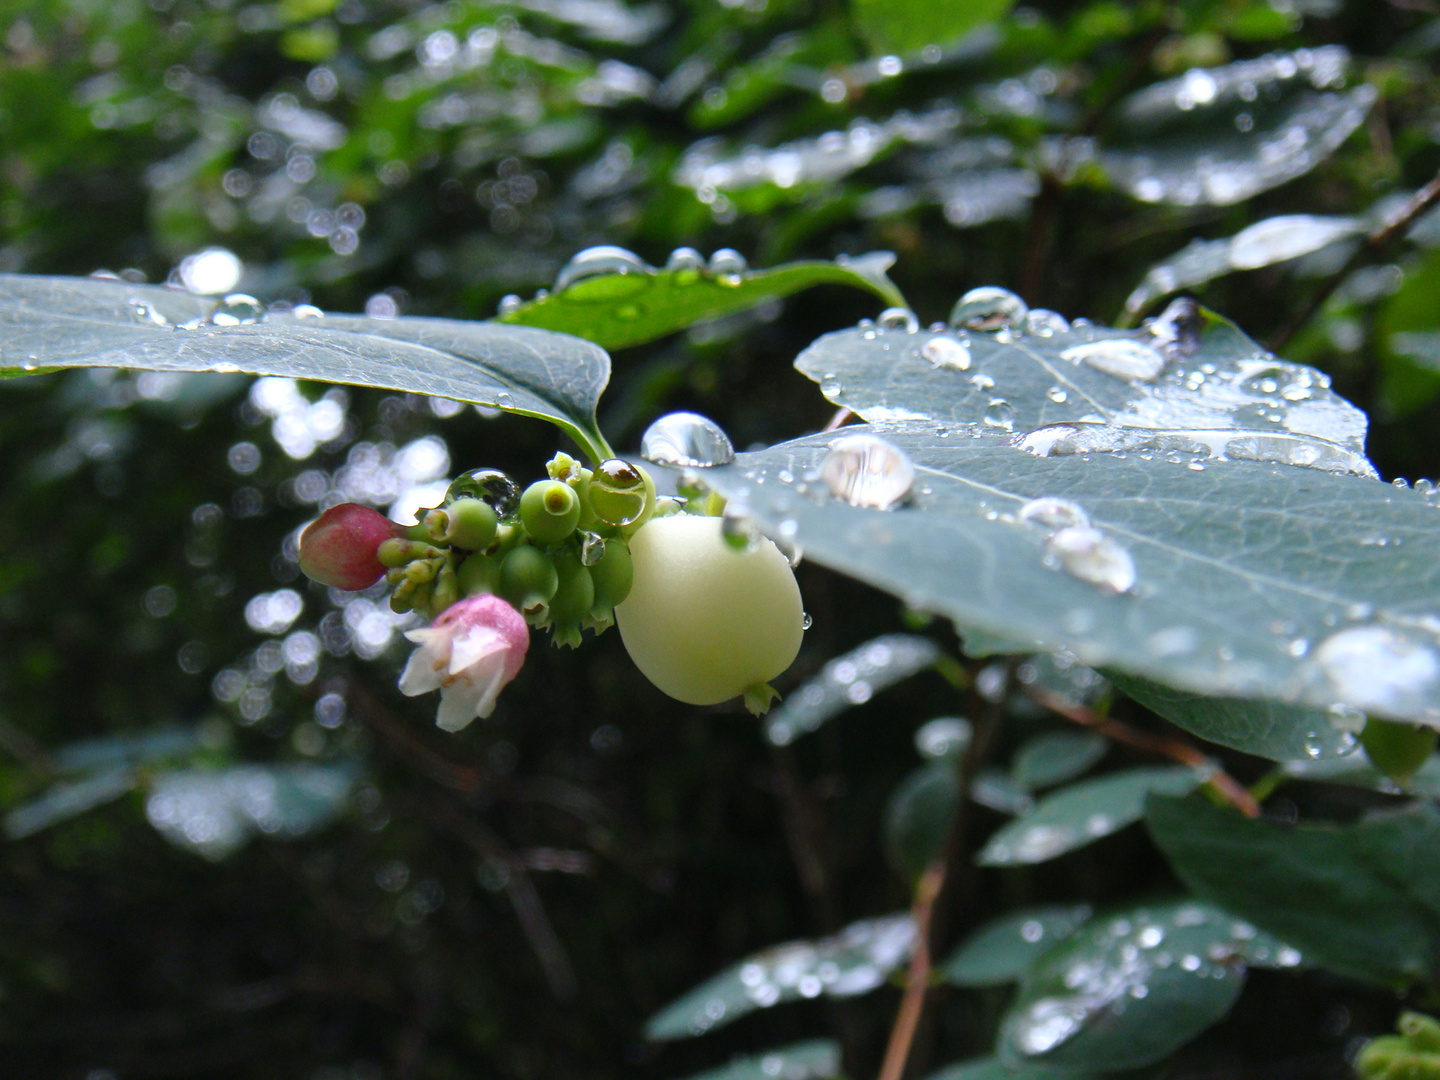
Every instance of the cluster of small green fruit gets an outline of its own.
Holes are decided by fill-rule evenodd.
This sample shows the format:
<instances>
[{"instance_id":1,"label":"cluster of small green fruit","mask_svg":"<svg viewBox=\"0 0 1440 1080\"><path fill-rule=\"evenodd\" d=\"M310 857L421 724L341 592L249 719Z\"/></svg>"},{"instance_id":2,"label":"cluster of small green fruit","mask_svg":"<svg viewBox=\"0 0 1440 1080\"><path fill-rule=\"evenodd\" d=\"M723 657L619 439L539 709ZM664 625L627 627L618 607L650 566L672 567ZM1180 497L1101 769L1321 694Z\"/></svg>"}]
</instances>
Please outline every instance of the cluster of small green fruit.
<instances>
[{"instance_id":1,"label":"cluster of small green fruit","mask_svg":"<svg viewBox=\"0 0 1440 1080\"><path fill-rule=\"evenodd\" d=\"M498 470L482 469L462 474L450 486L443 504L425 513L419 525L381 543L376 554L394 591L390 603L397 612L413 610L437 615L462 598L485 594L497 595L521 612L532 627L551 630L556 645L578 646L583 628L601 632L614 623L614 609L630 592L633 576L629 537L656 512L655 486L646 472L621 458L603 461L592 470L559 453L547 465L548 476L520 491L514 481Z\"/></svg>"}]
</instances>

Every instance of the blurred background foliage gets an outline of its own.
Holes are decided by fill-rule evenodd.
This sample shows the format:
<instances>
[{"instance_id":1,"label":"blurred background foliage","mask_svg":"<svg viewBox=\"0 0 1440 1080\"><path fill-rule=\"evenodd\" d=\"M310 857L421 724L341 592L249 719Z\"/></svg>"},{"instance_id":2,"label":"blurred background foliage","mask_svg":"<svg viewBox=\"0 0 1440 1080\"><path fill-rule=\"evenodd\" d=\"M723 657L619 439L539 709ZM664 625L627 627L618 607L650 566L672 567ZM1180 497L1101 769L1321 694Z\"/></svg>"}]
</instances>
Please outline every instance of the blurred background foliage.
<instances>
[{"instance_id":1,"label":"blurred background foliage","mask_svg":"<svg viewBox=\"0 0 1440 1080\"><path fill-rule=\"evenodd\" d=\"M377 596L329 593L298 578L294 536L319 508L345 498L403 512L428 502L447 475L486 464L532 479L557 443L548 426L431 399L236 377L84 372L0 382L0 802L11 811L0 856L0 1052L7 1077L674 1077L803 1037L837 1036L856 1076L876 1068L898 993L764 1010L702 1040L647 1044L643 1021L672 998L751 951L906 907L903 837L885 855L886 801L918 763L911 736L931 717L1010 708L996 756L1063 722L950 663L877 693L796 746L771 746L743 711L681 707L648 686L611 634L571 654L538 647L492 721L445 738L431 726L432 701L405 701L394 688L405 624ZM1427 217L1383 246L1363 243L1440 165L1440 22L1429 0L1232 0L926 5L887 0L541 0L429 3L376 0L0 0L0 271L114 275L339 310L487 318L507 294L534 295L582 247L618 243L660 266L674 247L737 248L756 266L889 248L899 256L892 276L926 323L974 285L999 284L1072 318L1138 318L1163 295L1184 290L1329 374L1372 418L1371 454L1385 478L1439 473L1440 220ZM664 410L689 407L717 418L742 448L820 428L831 411L789 362L817 334L877 313L873 297L830 285L619 354L600 422L618 448ZM1167 1065L1171 1077L1343 1077L1351 1040L1389 1028L1392 1003L1327 975L1256 973L1231 1015ZM1132 828L1040 866L977 870L962 891L953 935L1024 902L1106 904L1175 890L1149 840ZM813 628L781 691L791 691L839 653L907 624L894 599L807 565L799 573ZM989 1051L1007 990L945 993L918 1041L914 1072ZM1296 786L1270 807L1343 820L1371 795ZM1028 796L996 774L971 839L990 832ZM1116 713L1159 730L1159 721L1122 699ZM1264 766L1230 754L1231 771L1252 780ZM1109 763L1154 764L1138 751L1113 748ZM929 635L956 658L959 643L935 625Z\"/></svg>"}]
</instances>

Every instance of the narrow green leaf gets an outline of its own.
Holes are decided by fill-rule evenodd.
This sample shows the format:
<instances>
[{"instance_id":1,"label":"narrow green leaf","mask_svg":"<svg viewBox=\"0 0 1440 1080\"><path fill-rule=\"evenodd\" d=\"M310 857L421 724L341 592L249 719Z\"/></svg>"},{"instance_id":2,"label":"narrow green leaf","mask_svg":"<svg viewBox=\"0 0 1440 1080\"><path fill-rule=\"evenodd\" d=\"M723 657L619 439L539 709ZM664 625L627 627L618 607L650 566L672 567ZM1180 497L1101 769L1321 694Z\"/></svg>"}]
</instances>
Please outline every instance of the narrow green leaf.
<instances>
[{"instance_id":1,"label":"narrow green leaf","mask_svg":"<svg viewBox=\"0 0 1440 1080\"><path fill-rule=\"evenodd\" d=\"M1031 1063L1009 1064L995 1057L987 1057L967 1060L949 1065L927 1075L923 1080L1100 1080L1099 1075L1049 1067Z\"/></svg>"},{"instance_id":2,"label":"narrow green leaf","mask_svg":"<svg viewBox=\"0 0 1440 1080\"><path fill-rule=\"evenodd\" d=\"M952 43L983 24L1001 19L1013 5L1014 0L968 0L950 3L927 3L922 0L852 0L853 15L860 33L876 53L895 53L917 51L928 45L944 45Z\"/></svg>"},{"instance_id":3,"label":"narrow green leaf","mask_svg":"<svg viewBox=\"0 0 1440 1080\"><path fill-rule=\"evenodd\" d=\"M888 634L874 639L828 662L819 674L792 692L766 717L766 736L774 745L786 745L802 735L816 730L823 724L853 706L865 703L877 693L935 663L942 651L932 640L914 635Z\"/></svg>"},{"instance_id":4,"label":"narrow green leaf","mask_svg":"<svg viewBox=\"0 0 1440 1080\"><path fill-rule=\"evenodd\" d=\"M892 862L913 882L941 852L958 805L958 782L953 761L940 760L930 763L911 773L892 793L886 813L884 836L886 851Z\"/></svg>"},{"instance_id":5,"label":"narrow green leaf","mask_svg":"<svg viewBox=\"0 0 1440 1080\"><path fill-rule=\"evenodd\" d=\"M1040 958L1022 984L1021 990L1002 1024L998 1053L1008 1063L1049 1065L1066 1070L1107 1071L1140 1067L1163 1059L1226 1015L1243 987L1246 966L1241 954L1254 929L1217 909L1191 902L1136 908L1093 920Z\"/></svg>"},{"instance_id":6,"label":"narrow green leaf","mask_svg":"<svg viewBox=\"0 0 1440 1080\"><path fill-rule=\"evenodd\" d=\"M1092 909L1084 904L1071 906L1044 906L1018 909L989 922L968 936L939 969L941 977L952 985L971 987L1003 985L1024 978L1043 954L1071 935L1091 917Z\"/></svg>"},{"instance_id":7,"label":"narrow green leaf","mask_svg":"<svg viewBox=\"0 0 1440 1080\"><path fill-rule=\"evenodd\" d=\"M834 1040L818 1039L793 1044L768 1051L762 1054L740 1057L726 1065L691 1076L687 1080L833 1080L841 1075L841 1048Z\"/></svg>"},{"instance_id":8,"label":"narrow green leaf","mask_svg":"<svg viewBox=\"0 0 1440 1080\"><path fill-rule=\"evenodd\" d=\"M1182 881L1196 894L1228 909L1286 940L1310 962L1350 977L1393 986L1440 976L1440 812L1426 802L1398 812L1373 814L1352 826L1310 825L1287 827L1263 820L1252 821L1202 800L1153 797L1146 812L1149 829Z\"/></svg>"},{"instance_id":9,"label":"narrow green leaf","mask_svg":"<svg viewBox=\"0 0 1440 1080\"><path fill-rule=\"evenodd\" d=\"M525 303L503 309L498 321L573 334L609 349L633 346L682 330L697 322L729 314L821 284L841 284L866 289L891 305L903 304L903 298L885 274L895 259L890 252L875 252L853 258L841 257L833 262L796 262L761 271L748 271L737 254L728 264L722 256L705 263L696 252L676 252L667 268L655 269L624 249L605 247L580 252L560 275L556 290Z\"/></svg>"},{"instance_id":10,"label":"narrow green leaf","mask_svg":"<svg viewBox=\"0 0 1440 1080\"><path fill-rule=\"evenodd\" d=\"M108 367L191 372L213 371L282 376L405 391L482 404L553 422L596 459L612 456L595 422L595 408L609 377L609 359L602 349L576 338L522 327L421 317L385 319L340 315L300 318L287 314L262 314L257 305L226 303L166 288L92 279L0 275L0 378L65 367Z\"/></svg>"},{"instance_id":11,"label":"narrow green leaf","mask_svg":"<svg viewBox=\"0 0 1440 1080\"><path fill-rule=\"evenodd\" d=\"M1017 784L1030 790L1036 790L1055 785L1083 774L1100 761L1108 750L1109 743L1104 737L1092 732L1048 732L1030 739L1017 750L1011 766L1011 774Z\"/></svg>"},{"instance_id":12,"label":"narrow green leaf","mask_svg":"<svg viewBox=\"0 0 1440 1080\"><path fill-rule=\"evenodd\" d=\"M54 783L42 796L6 812L4 819L4 831L12 839L23 838L121 797L139 784L140 778L135 770L125 764L102 769L82 778Z\"/></svg>"},{"instance_id":13,"label":"narrow green leaf","mask_svg":"<svg viewBox=\"0 0 1440 1080\"><path fill-rule=\"evenodd\" d=\"M992 836L976 859L982 865L1016 865L1043 862L1084 846L1140 820L1144 816L1146 796L1152 793L1185 794L1203 782L1197 770L1179 766L1132 769L1110 774L1064 788L1040 801L1034 810L1004 826Z\"/></svg>"},{"instance_id":14,"label":"narrow green leaf","mask_svg":"<svg viewBox=\"0 0 1440 1080\"><path fill-rule=\"evenodd\" d=\"M657 1041L693 1037L723 1026L751 1012L783 1003L822 996L845 997L867 993L883 983L890 973L907 960L913 946L914 926L906 913L852 923L835 936L817 941L795 941L763 950L711 978L653 1016L645 1025L646 1038Z\"/></svg>"},{"instance_id":15,"label":"narrow green leaf","mask_svg":"<svg viewBox=\"0 0 1440 1080\"><path fill-rule=\"evenodd\" d=\"M1355 737L1336 727L1328 710L1269 701L1211 697L1180 690L1120 672L1106 672L1118 689L1164 718L1204 740L1276 761L1334 759L1355 749Z\"/></svg>"}]
</instances>

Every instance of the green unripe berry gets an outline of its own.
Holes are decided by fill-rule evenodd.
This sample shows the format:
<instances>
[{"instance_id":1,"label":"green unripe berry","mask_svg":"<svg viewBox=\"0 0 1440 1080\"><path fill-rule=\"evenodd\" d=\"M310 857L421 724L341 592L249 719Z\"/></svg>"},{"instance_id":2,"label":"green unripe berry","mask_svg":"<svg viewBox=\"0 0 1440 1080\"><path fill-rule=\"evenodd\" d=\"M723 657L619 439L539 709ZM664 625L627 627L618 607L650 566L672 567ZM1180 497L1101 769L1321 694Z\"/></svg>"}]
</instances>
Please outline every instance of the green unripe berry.
<instances>
[{"instance_id":1,"label":"green unripe berry","mask_svg":"<svg viewBox=\"0 0 1440 1080\"><path fill-rule=\"evenodd\" d=\"M561 542L574 532L579 521L581 510L579 496L567 483L551 479L538 481L530 485L521 496L520 505L521 520L530 538L538 544L551 545Z\"/></svg>"},{"instance_id":2,"label":"green unripe berry","mask_svg":"<svg viewBox=\"0 0 1440 1080\"><path fill-rule=\"evenodd\" d=\"M506 554L501 564L499 595L527 616L534 614L543 621L546 616L548 605L558 587L558 575L553 562L544 552L530 545L519 545Z\"/></svg>"},{"instance_id":3,"label":"green unripe berry","mask_svg":"<svg viewBox=\"0 0 1440 1080\"><path fill-rule=\"evenodd\" d=\"M614 609L622 638L637 667L661 690L680 701L697 705L715 704L745 693L746 697L786 669L797 654L803 634L803 613L798 586L787 558L765 538L745 552L731 549L721 535L721 519L684 514L649 520L630 540L634 582L627 598Z\"/></svg>"},{"instance_id":4,"label":"green unripe berry","mask_svg":"<svg viewBox=\"0 0 1440 1080\"><path fill-rule=\"evenodd\" d=\"M554 644L576 647L580 644L580 623L590 614L595 598L595 589L590 568L584 566L574 551L566 550L557 554L554 559L558 580L558 587L550 603L549 615L553 630Z\"/></svg>"},{"instance_id":5,"label":"green unripe berry","mask_svg":"<svg viewBox=\"0 0 1440 1080\"><path fill-rule=\"evenodd\" d=\"M629 462L616 458L598 464L590 479L587 493L590 506L600 521L613 526L623 526L638 523L647 510L653 508L653 482L647 483L648 477L643 471Z\"/></svg>"},{"instance_id":6,"label":"green unripe berry","mask_svg":"<svg viewBox=\"0 0 1440 1080\"><path fill-rule=\"evenodd\" d=\"M453 545L468 550L483 550L494 540L499 523L497 514L493 508L478 498L464 497L453 501L444 507L432 510L426 514L425 521L428 532L436 542Z\"/></svg>"},{"instance_id":7,"label":"green unripe berry","mask_svg":"<svg viewBox=\"0 0 1440 1080\"><path fill-rule=\"evenodd\" d=\"M460 599L460 592L457 573L453 566L447 561L440 569L434 581L429 605L432 616L437 616Z\"/></svg>"},{"instance_id":8,"label":"green unripe berry","mask_svg":"<svg viewBox=\"0 0 1440 1080\"><path fill-rule=\"evenodd\" d=\"M461 564L457 572L457 582L462 595L466 597L484 594L493 594L499 590L501 567L500 560L481 553L471 555Z\"/></svg>"},{"instance_id":9,"label":"green unripe berry","mask_svg":"<svg viewBox=\"0 0 1440 1080\"><path fill-rule=\"evenodd\" d=\"M602 557L589 568L594 586L594 597L589 619L598 631L608 628L614 621L613 608L626 599L632 588L634 573L633 560L628 546L624 541L614 538L604 541Z\"/></svg>"},{"instance_id":10,"label":"green unripe berry","mask_svg":"<svg viewBox=\"0 0 1440 1080\"><path fill-rule=\"evenodd\" d=\"M1397 1029L1411 1049L1432 1054L1440 1054L1440 1020L1424 1014L1413 1012L1406 1012L1401 1015L1397 1024Z\"/></svg>"},{"instance_id":11,"label":"green unripe berry","mask_svg":"<svg viewBox=\"0 0 1440 1080\"><path fill-rule=\"evenodd\" d=\"M1359 737L1367 757L1374 766L1386 775L1402 783L1408 780L1434 753L1440 732L1433 728L1416 726L1371 717Z\"/></svg>"}]
</instances>

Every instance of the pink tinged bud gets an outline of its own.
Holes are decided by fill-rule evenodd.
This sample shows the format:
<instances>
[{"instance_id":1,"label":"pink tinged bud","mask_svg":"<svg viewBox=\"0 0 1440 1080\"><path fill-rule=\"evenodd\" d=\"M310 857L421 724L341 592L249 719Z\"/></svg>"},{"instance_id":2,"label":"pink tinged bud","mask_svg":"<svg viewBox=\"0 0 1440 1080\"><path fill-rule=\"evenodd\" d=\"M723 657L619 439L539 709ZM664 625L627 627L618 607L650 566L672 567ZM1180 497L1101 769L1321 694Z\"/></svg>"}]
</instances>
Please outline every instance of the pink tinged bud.
<instances>
[{"instance_id":1,"label":"pink tinged bud","mask_svg":"<svg viewBox=\"0 0 1440 1080\"><path fill-rule=\"evenodd\" d=\"M404 534L404 529L372 508L351 502L330 508L303 531L299 544L299 562L301 570L311 579L322 584L352 591L364 589L376 583L384 574L386 569L377 558L377 551L384 541Z\"/></svg>"},{"instance_id":2,"label":"pink tinged bud","mask_svg":"<svg viewBox=\"0 0 1440 1080\"><path fill-rule=\"evenodd\" d=\"M399 688L406 696L417 696L439 688L442 694L436 724L446 731L457 731L467 726L474 718L491 716L500 691L520 672L529 644L529 628L520 613L500 597L486 594L460 600L444 611L429 628L410 631L405 636L419 646L411 655L399 681Z\"/></svg>"}]
</instances>

